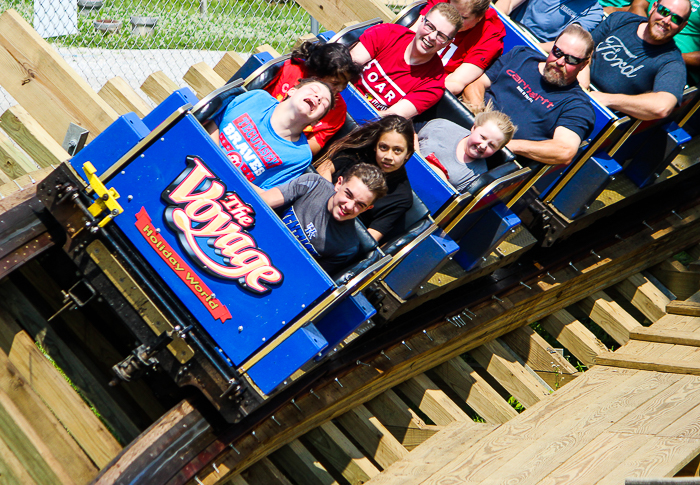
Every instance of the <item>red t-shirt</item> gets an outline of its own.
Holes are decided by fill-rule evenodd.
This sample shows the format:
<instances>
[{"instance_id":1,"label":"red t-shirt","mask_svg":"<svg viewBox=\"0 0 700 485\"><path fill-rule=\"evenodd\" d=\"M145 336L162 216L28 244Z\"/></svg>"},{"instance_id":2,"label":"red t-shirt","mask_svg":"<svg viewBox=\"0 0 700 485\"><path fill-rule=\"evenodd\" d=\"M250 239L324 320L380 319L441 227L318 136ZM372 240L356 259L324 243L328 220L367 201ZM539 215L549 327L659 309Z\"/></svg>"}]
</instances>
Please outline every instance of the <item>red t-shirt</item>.
<instances>
[{"instance_id":1,"label":"red t-shirt","mask_svg":"<svg viewBox=\"0 0 700 485\"><path fill-rule=\"evenodd\" d=\"M407 46L414 40L415 33L409 29L395 24L381 24L367 30L359 39L371 56L371 60L365 65L361 79L355 84L359 91L381 112L402 99L410 101L420 113L432 106L443 96L445 73L439 58L435 56L426 63L420 65L410 66L405 62L404 57Z\"/></svg>"},{"instance_id":2,"label":"red t-shirt","mask_svg":"<svg viewBox=\"0 0 700 485\"><path fill-rule=\"evenodd\" d=\"M495 8L491 6L487 11L483 19L476 24L473 28L462 32L458 32L450 45L440 50L438 54L441 58L447 73L452 73L463 63L470 63L484 70L489 67L493 60L502 54L503 48L503 39L505 35L505 28L498 16ZM447 0L428 0L427 4L420 13L424 15L437 3L447 3Z\"/></svg>"},{"instance_id":3,"label":"red t-shirt","mask_svg":"<svg viewBox=\"0 0 700 485\"><path fill-rule=\"evenodd\" d=\"M346 103L340 95L336 95L335 106L317 123L304 129L304 132L308 140L315 137L316 141L322 147L341 128L345 121L347 109ZM289 58L284 64L282 68L276 77L268 85L265 90L279 101L281 101L286 98L288 90L296 85L299 80L310 76L305 70L303 64L293 64Z\"/></svg>"}]
</instances>

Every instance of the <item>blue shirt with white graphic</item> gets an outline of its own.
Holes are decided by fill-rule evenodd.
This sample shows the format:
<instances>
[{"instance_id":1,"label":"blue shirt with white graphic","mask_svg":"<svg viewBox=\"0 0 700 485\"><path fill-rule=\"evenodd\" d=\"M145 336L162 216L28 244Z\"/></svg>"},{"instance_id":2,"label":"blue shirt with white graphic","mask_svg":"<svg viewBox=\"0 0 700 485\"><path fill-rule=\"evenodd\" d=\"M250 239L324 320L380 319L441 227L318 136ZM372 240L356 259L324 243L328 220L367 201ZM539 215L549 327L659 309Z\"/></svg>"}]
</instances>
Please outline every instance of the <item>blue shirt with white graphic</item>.
<instances>
[{"instance_id":1,"label":"blue shirt with white graphic","mask_svg":"<svg viewBox=\"0 0 700 485\"><path fill-rule=\"evenodd\" d=\"M590 32L602 21L604 12L602 7L597 0L529 0L511 13L511 18L523 24L542 41L553 41L564 28L572 23L577 23Z\"/></svg>"}]
</instances>

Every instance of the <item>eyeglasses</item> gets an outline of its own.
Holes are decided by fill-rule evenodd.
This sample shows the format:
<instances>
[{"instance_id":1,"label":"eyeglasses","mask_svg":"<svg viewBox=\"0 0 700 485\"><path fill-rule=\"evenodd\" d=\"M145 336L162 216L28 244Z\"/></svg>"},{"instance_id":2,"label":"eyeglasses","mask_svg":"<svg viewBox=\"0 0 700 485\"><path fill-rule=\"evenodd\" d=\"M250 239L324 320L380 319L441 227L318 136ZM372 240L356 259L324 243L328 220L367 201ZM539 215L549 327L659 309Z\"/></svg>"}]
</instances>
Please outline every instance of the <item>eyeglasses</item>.
<instances>
[{"instance_id":1,"label":"eyeglasses","mask_svg":"<svg viewBox=\"0 0 700 485\"><path fill-rule=\"evenodd\" d=\"M663 18L670 17L671 22L675 24L675 25L679 25L685 22L685 18L678 14L674 13L669 9L663 5L657 4L656 10Z\"/></svg>"},{"instance_id":2,"label":"eyeglasses","mask_svg":"<svg viewBox=\"0 0 700 485\"><path fill-rule=\"evenodd\" d=\"M441 44L445 44L451 41L453 38L447 35L442 32L438 31L434 24L431 23L425 16L423 20L426 29L431 35L433 32L437 32L436 37Z\"/></svg>"},{"instance_id":3,"label":"eyeglasses","mask_svg":"<svg viewBox=\"0 0 700 485\"><path fill-rule=\"evenodd\" d=\"M581 58L568 54L566 54L559 49L556 45L553 45L551 53L558 59L564 57L566 63L570 65L578 65L587 60L589 58Z\"/></svg>"}]
</instances>

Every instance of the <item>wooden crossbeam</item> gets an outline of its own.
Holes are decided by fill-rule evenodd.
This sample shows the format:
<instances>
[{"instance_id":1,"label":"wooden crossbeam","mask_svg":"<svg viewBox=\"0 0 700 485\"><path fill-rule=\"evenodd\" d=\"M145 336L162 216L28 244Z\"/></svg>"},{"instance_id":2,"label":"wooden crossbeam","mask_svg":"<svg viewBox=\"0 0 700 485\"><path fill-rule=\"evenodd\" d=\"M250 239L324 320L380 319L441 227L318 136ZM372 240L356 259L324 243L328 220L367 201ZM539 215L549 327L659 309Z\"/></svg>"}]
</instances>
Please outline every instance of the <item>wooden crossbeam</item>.
<instances>
[{"instance_id":1,"label":"wooden crossbeam","mask_svg":"<svg viewBox=\"0 0 700 485\"><path fill-rule=\"evenodd\" d=\"M511 406L473 369L459 356L442 364L434 369L435 374L459 396L472 409L488 423L499 424L504 423L518 415L517 411Z\"/></svg>"},{"instance_id":2,"label":"wooden crossbeam","mask_svg":"<svg viewBox=\"0 0 700 485\"><path fill-rule=\"evenodd\" d=\"M666 311L671 314L696 317L700 317L700 303L691 301L686 301L676 300L668 303L666 307Z\"/></svg>"},{"instance_id":3,"label":"wooden crossbeam","mask_svg":"<svg viewBox=\"0 0 700 485\"><path fill-rule=\"evenodd\" d=\"M215 71L204 62L200 62L191 66L183 77L183 80L190 86L200 99L207 95L212 91L225 85L225 80L220 77Z\"/></svg>"},{"instance_id":4,"label":"wooden crossbeam","mask_svg":"<svg viewBox=\"0 0 700 485\"><path fill-rule=\"evenodd\" d=\"M61 57L16 11L11 9L4 12L0 18L0 85L39 122L58 143L62 143L71 121L78 124L90 132L90 140L106 129L117 117L117 114Z\"/></svg>"},{"instance_id":5,"label":"wooden crossbeam","mask_svg":"<svg viewBox=\"0 0 700 485\"><path fill-rule=\"evenodd\" d=\"M692 362L686 362L665 358L657 357L652 360L643 355L630 355L614 352L596 357L596 364L601 365L633 369L679 374L696 375L700 375L700 363Z\"/></svg>"},{"instance_id":6,"label":"wooden crossbeam","mask_svg":"<svg viewBox=\"0 0 700 485\"><path fill-rule=\"evenodd\" d=\"M254 52L259 54L265 52L269 53L273 58L277 58L281 56L282 55L270 45L268 44L264 44L257 46L254 50Z\"/></svg>"},{"instance_id":7,"label":"wooden crossbeam","mask_svg":"<svg viewBox=\"0 0 700 485\"><path fill-rule=\"evenodd\" d=\"M52 165L57 165L69 158L68 154L56 140L20 105L15 105L6 110L0 117L0 126L33 160L39 167L48 167Z\"/></svg>"},{"instance_id":8,"label":"wooden crossbeam","mask_svg":"<svg viewBox=\"0 0 700 485\"><path fill-rule=\"evenodd\" d=\"M253 465L241 474L246 481L252 484L281 485L293 485L286 477L268 458L264 458Z\"/></svg>"},{"instance_id":9,"label":"wooden crossbeam","mask_svg":"<svg viewBox=\"0 0 700 485\"><path fill-rule=\"evenodd\" d=\"M486 343L470 351L471 356L525 407L530 407L545 397L549 395L549 390L538 381L518 360L516 356L499 342L496 340Z\"/></svg>"},{"instance_id":10,"label":"wooden crossbeam","mask_svg":"<svg viewBox=\"0 0 700 485\"><path fill-rule=\"evenodd\" d=\"M585 326L565 310L560 310L540 320L540 322L544 329L556 339L578 359L585 365L589 367L594 365L594 359L598 355L609 351Z\"/></svg>"},{"instance_id":11,"label":"wooden crossbeam","mask_svg":"<svg viewBox=\"0 0 700 485\"><path fill-rule=\"evenodd\" d=\"M229 80L243 65L246 61L238 53L231 51L225 53L220 61L214 66L214 71L224 80Z\"/></svg>"},{"instance_id":12,"label":"wooden crossbeam","mask_svg":"<svg viewBox=\"0 0 700 485\"><path fill-rule=\"evenodd\" d=\"M500 337L506 344L522 358L525 363L539 375L551 388L556 389L578 377L579 373L563 356L556 351L536 332L530 326L524 326Z\"/></svg>"},{"instance_id":13,"label":"wooden crossbeam","mask_svg":"<svg viewBox=\"0 0 700 485\"><path fill-rule=\"evenodd\" d=\"M700 333L678 331L659 329L655 329L652 327L643 327L630 333L630 338L636 340L689 346L700 347Z\"/></svg>"},{"instance_id":14,"label":"wooden crossbeam","mask_svg":"<svg viewBox=\"0 0 700 485\"><path fill-rule=\"evenodd\" d=\"M271 455L272 462L289 476L293 478L295 482L313 485L339 485L323 466L309 451L301 442L295 440L284 446Z\"/></svg>"},{"instance_id":15,"label":"wooden crossbeam","mask_svg":"<svg viewBox=\"0 0 700 485\"><path fill-rule=\"evenodd\" d=\"M108 103L118 114L123 115L130 112L134 112L140 119L145 116L152 110L144 101L122 77L116 77L107 81L97 94Z\"/></svg>"},{"instance_id":16,"label":"wooden crossbeam","mask_svg":"<svg viewBox=\"0 0 700 485\"><path fill-rule=\"evenodd\" d=\"M383 22L390 22L395 16L391 10L378 0L354 0L351 2L327 2L319 0L299 0L298 4L303 8L321 24L331 30L337 31L341 29L344 23L351 21L366 21L377 17L381 18Z\"/></svg>"},{"instance_id":17,"label":"wooden crossbeam","mask_svg":"<svg viewBox=\"0 0 700 485\"><path fill-rule=\"evenodd\" d=\"M682 263L673 259L668 259L648 270L680 300L685 300L697 291L700 286L700 270L693 268L693 269L685 267Z\"/></svg>"},{"instance_id":18,"label":"wooden crossbeam","mask_svg":"<svg viewBox=\"0 0 700 485\"><path fill-rule=\"evenodd\" d=\"M301 438L302 442L311 447L323 458L327 465L338 471L351 485L358 485L364 483L380 473L379 469L373 465L369 459L331 422L327 422L319 427L310 431Z\"/></svg>"},{"instance_id":19,"label":"wooden crossbeam","mask_svg":"<svg viewBox=\"0 0 700 485\"><path fill-rule=\"evenodd\" d=\"M157 71L149 75L141 86L141 90L152 100L158 104L165 100L170 94L179 88L177 84L161 71Z\"/></svg>"},{"instance_id":20,"label":"wooden crossbeam","mask_svg":"<svg viewBox=\"0 0 700 485\"><path fill-rule=\"evenodd\" d=\"M20 176L38 169L38 165L14 145L8 136L4 132L0 131L0 168L10 179L14 179Z\"/></svg>"},{"instance_id":21,"label":"wooden crossbeam","mask_svg":"<svg viewBox=\"0 0 700 485\"><path fill-rule=\"evenodd\" d=\"M428 427L405 402L391 390L389 390L364 404L393 435L402 445L410 451L434 433L434 429L427 430Z\"/></svg>"},{"instance_id":22,"label":"wooden crossbeam","mask_svg":"<svg viewBox=\"0 0 700 485\"><path fill-rule=\"evenodd\" d=\"M391 464L407 455L408 452L363 404L354 408L348 412L338 417L338 420L348 434L352 436L368 454L377 463L383 468L388 468Z\"/></svg>"},{"instance_id":23,"label":"wooden crossbeam","mask_svg":"<svg viewBox=\"0 0 700 485\"><path fill-rule=\"evenodd\" d=\"M579 302L579 306L589 317L612 337L617 342L622 345L628 341L630 331L635 330L641 326L638 321L623 309L615 301L602 291L598 291Z\"/></svg>"},{"instance_id":24,"label":"wooden crossbeam","mask_svg":"<svg viewBox=\"0 0 700 485\"><path fill-rule=\"evenodd\" d=\"M624 280L615 286L621 295L629 301L639 310L653 323L666 314L665 308L670 300L665 294L643 275L638 273Z\"/></svg>"},{"instance_id":25,"label":"wooden crossbeam","mask_svg":"<svg viewBox=\"0 0 700 485\"><path fill-rule=\"evenodd\" d=\"M471 421L468 415L461 409L431 380L425 374L421 374L397 386L397 388L419 407L435 424L444 426L454 421Z\"/></svg>"}]
</instances>

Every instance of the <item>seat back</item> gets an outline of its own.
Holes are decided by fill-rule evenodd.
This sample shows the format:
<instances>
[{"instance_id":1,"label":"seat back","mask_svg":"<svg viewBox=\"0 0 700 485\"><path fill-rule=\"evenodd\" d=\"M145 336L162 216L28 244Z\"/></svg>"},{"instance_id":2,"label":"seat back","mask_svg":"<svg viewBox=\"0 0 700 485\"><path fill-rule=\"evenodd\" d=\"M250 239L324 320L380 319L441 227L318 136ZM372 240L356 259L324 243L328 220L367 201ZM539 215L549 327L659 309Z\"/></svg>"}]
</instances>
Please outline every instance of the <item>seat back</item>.
<instances>
[{"instance_id":1,"label":"seat back","mask_svg":"<svg viewBox=\"0 0 700 485\"><path fill-rule=\"evenodd\" d=\"M336 42L347 46L350 48L359 41L359 37L369 28L383 22L380 18L376 18L367 21L361 22L345 28L335 34L328 42Z\"/></svg>"},{"instance_id":2,"label":"seat back","mask_svg":"<svg viewBox=\"0 0 700 485\"><path fill-rule=\"evenodd\" d=\"M191 113L199 122L203 124L214 118L226 108L232 99L248 91L242 86L243 80L236 80L213 91L206 96L193 107Z\"/></svg>"},{"instance_id":3,"label":"seat back","mask_svg":"<svg viewBox=\"0 0 700 485\"><path fill-rule=\"evenodd\" d=\"M243 85L247 90L260 89L265 89L277 75L278 75L286 61L291 58L291 54L287 54L277 58L271 59L259 67L245 78Z\"/></svg>"},{"instance_id":4,"label":"seat back","mask_svg":"<svg viewBox=\"0 0 700 485\"><path fill-rule=\"evenodd\" d=\"M406 27L411 27L420 16L420 11L426 6L427 2L422 0L419 0L403 8L392 21L392 23Z\"/></svg>"},{"instance_id":5,"label":"seat back","mask_svg":"<svg viewBox=\"0 0 700 485\"><path fill-rule=\"evenodd\" d=\"M251 74L266 63L272 60L273 56L268 52L263 51L263 52L250 55L250 56L246 61L231 77L227 82L227 84L239 79L244 80Z\"/></svg>"}]
</instances>

